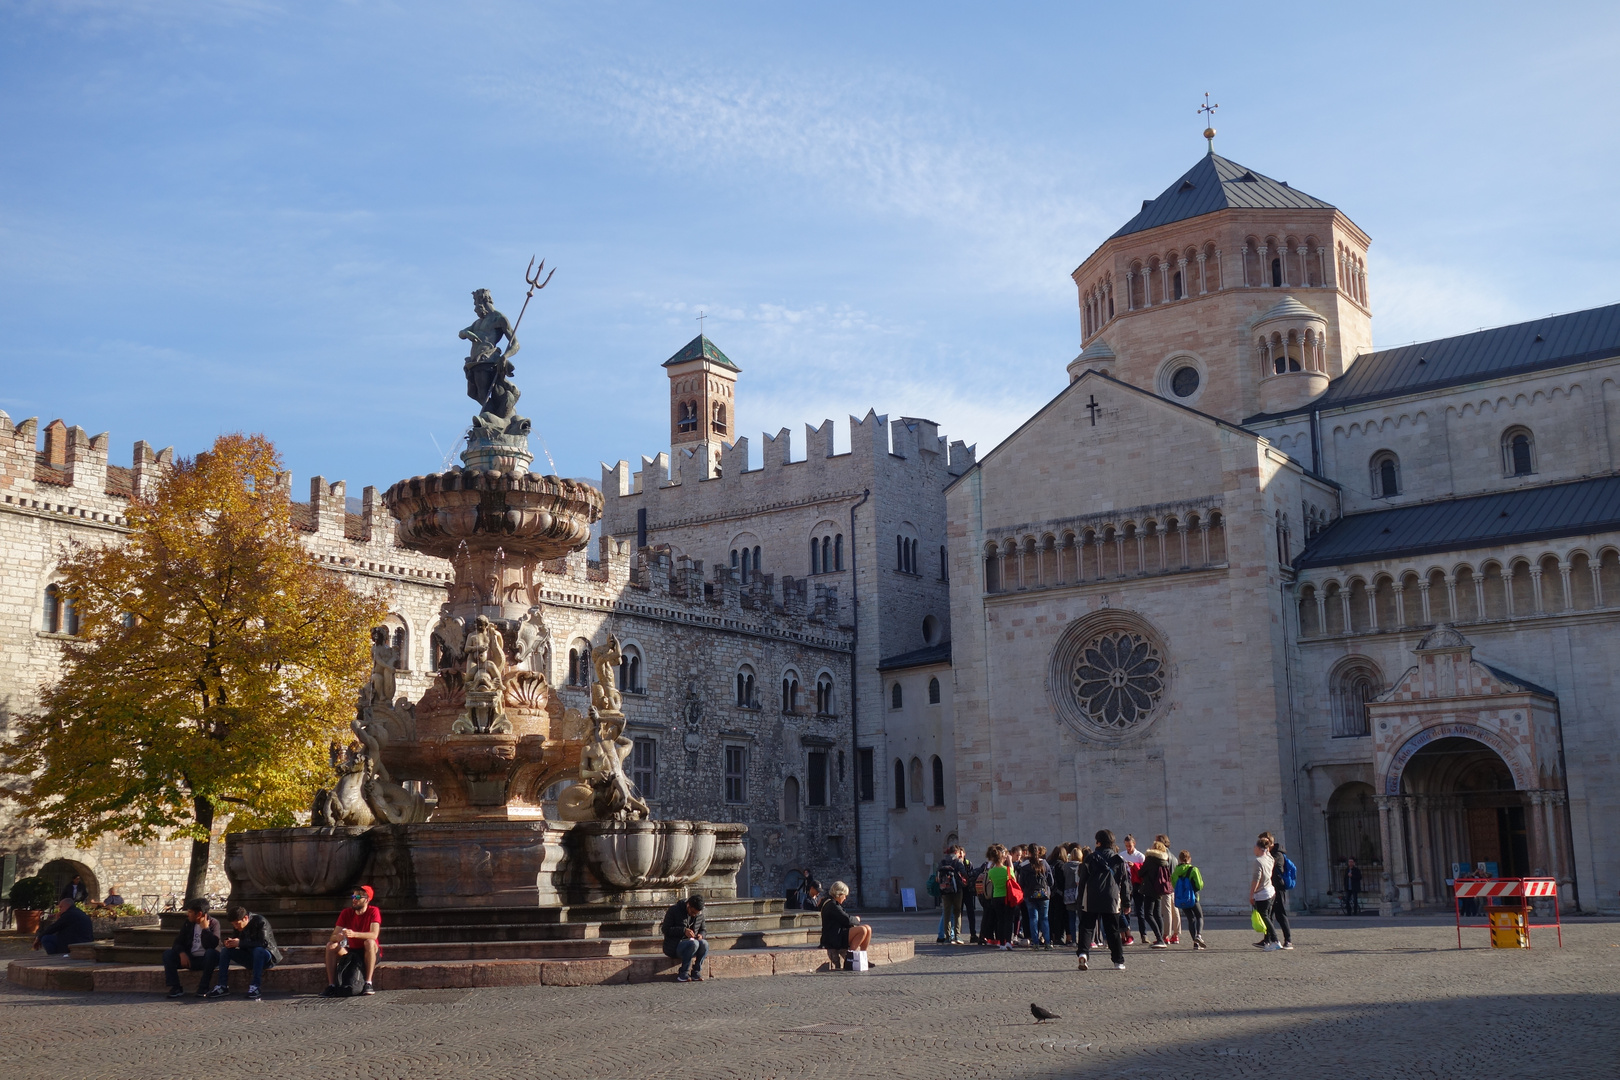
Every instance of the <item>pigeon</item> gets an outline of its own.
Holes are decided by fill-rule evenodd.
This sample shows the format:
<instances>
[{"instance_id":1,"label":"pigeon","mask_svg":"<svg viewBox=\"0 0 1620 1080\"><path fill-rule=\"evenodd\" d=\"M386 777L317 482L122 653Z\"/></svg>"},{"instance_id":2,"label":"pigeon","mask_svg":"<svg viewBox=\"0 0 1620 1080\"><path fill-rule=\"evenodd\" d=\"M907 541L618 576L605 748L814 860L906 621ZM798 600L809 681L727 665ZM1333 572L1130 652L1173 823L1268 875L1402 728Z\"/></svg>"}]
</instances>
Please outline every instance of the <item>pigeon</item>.
<instances>
[{"instance_id":1,"label":"pigeon","mask_svg":"<svg viewBox=\"0 0 1620 1080\"><path fill-rule=\"evenodd\" d=\"M1057 1019L1061 1018L1060 1014L1056 1014L1032 1002L1029 1008L1037 1023L1052 1019Z\"/></svg>"}]
</instances>

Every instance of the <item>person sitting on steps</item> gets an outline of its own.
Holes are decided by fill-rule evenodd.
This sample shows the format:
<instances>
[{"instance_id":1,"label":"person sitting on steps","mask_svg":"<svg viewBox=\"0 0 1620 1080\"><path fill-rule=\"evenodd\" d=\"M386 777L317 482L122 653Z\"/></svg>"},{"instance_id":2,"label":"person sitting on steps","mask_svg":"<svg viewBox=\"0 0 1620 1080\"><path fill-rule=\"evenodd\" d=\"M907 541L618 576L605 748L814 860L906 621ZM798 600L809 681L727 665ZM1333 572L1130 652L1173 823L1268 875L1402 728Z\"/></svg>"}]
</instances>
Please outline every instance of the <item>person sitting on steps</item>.
<instances>
[{"instance_id":1,"label":"person sitting on steps","mask_svg":"<svg viewBox=\"0 0 1620 1080\"><path fill-rule=\"evenodd\" d=\"M250 999L260 998L260 988L264 971L283 960L284 953L276 943L274 934L267 920L261 915L251 913L246 907L238 905L230 911L230 921L235 933L223 938L217 984L208 992L209 999L228 995L228 976L230 964L233 960L250 968L251 972L247 995Z\"/></svg>"},{"instance_id":2,"label":"person sitting on steps","mask_svg":"<svg viewBox=\"0 0 1620 1080\"><path fill-rule=\"evenodd\" d=\"M58 917L40 929L32 944L33 950L42 950L48 954L68 954L71 945L95 940L92 920L71 898L64 896L57 903Z\"/></svg>"},{"instance_id":3,"label":"person sitting on steps","mask_svg":"<svg viewBox=\"0 0 1620 1080\"><path fill-rule=\"evenodd\" d=\"M340 988L339 969L350 955L358 951L359 955L352 963L359 963L363 976L361 995L374 995L373 977L379 953L381 916L380 910L371 903L375 893L370 886L360 885L353 890L348 907L341 911L325 948L325 963L328 985L322 993L323 997L347 996L352 990Z\"/></svg>"},{"instance_id":4,"label":"person sitting on steps","mask_svg":"<svg viewBox=\"0 0 1620 1080\"><path fill-rule=\"evenodd\" d=\"M843 881L837 881L830 887L828 899L821 905L822 927L820 946L828 951L829 970L850 970L846 960L846 952L866 950L872 941L872 930L869 925L861 923L859 917L848 915L843 906L849 894L849 887Z\"/></svg>"},{"instance_id":5,"label":"person sitting on steps","mask_svg":"<svg viewBox=\"0 0 1620 1080\"><path fill-rule=\"evenodd\" d=\"M684 900L678 900L668 909L661 925L663 937L663 951L666 956L680 961L676 982L703 981L702 966L709 950L708 943L704 938L705 922L703 897L697 893Z\"/></svg>"},{"instance_id":6,"label":"person sitting on steps","mask_svg":"<svg viewBox=\"0 0 1620 1080\"><path fill-rule=\"evenodd\" d=\"M219 960L219 949L222 933L219 921L210 915L210 905L208 899L199 897L186 901L185 908L186 924L177 934L170 948L162 956L169 999L184 997L179 974L181 968L200 972L196 997L205 997Z\"/></svg>"}]
</instances>

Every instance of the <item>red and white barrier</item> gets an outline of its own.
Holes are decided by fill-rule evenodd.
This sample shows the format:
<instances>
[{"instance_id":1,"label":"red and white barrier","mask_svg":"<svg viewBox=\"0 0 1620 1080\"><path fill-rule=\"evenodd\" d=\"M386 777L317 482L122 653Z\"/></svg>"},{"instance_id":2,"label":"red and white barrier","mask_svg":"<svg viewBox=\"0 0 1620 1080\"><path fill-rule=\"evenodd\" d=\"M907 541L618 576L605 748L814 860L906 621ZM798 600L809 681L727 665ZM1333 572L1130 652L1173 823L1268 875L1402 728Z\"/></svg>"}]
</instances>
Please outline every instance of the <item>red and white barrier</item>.
<instances>
[{"instance_id":1,"label":"red and white barrier","mask_svg":"<svg viewBox=\"0 0 1620 1080\"><path fill-rule=\"evenodd\" d=\"M1523 925L1526 948L1530 943L1530 930L1537 927L1557 929L1558 946L1561 947L1561 917L1556 880L1551 878L1492 878L1488 879L1456 879L1453 885L1454 905L1457 920L1458 948L1462 948L1461 930L1464 926L1490 929L1490 922L1465 924L1461 922L1461 899L1484 900L1488 906L1492 900L1498 901L1498 908L1528 906L1531 899L1548 898L1552 900L1555 919L1553 923L1533 923L1528 920L1528 911ZM1514 903L1500 903L1504 900L1517 901Z\"/></svg>"}]
</instances>

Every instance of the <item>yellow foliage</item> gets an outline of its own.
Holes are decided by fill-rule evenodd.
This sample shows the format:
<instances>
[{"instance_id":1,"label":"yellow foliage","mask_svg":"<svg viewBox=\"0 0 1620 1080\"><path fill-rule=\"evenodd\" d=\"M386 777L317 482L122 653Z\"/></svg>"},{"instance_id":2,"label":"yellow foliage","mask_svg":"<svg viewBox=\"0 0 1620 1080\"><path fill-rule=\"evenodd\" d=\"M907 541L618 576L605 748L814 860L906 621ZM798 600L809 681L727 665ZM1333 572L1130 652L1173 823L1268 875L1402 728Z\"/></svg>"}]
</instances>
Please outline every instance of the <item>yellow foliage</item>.
<instances>
[{"instance_id":1,"label":"yellow foliage","mask_svg":"<svg viewBox=\"0 0 1620 1080\"><path fill-rule=\"evenodd\" d=\"M141 843L166 833L206 843L215 812L230 814L231 830L292 825L329 774L327 746L345 734L359 688L369 669L368 629L386 613L384 598L361 596L314 560L291 523L279 456L264 436L220 436L210 451L179 463L146 499L133 500L127 516L131 531L123 546L76 546L61 565L62 587L79 612L79 640L66 645L62 678L42 691L40 711L15 724L16 739L0 753L10 794L49 834L88 841L107 832Z\"/></svg>"}]
</instances>

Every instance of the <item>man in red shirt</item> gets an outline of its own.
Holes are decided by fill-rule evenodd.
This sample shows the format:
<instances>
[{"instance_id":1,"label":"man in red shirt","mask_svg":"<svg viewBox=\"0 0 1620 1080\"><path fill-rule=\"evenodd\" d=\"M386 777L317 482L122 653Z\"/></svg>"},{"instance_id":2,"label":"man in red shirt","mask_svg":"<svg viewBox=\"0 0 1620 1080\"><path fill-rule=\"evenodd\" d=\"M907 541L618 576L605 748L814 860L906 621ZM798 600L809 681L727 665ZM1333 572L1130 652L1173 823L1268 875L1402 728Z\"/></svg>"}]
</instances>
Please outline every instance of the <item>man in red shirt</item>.
<instances>
[{"instance_id":1,"label":"man in red shirt","mask_svg":"<svg viewBox=\"0 0 1620 1080\"><path fill-rule=\"evenodd\" d=\"M370 886L360 885L355 888L350 898L350 905L340 913L325 950L325 966L329 984L322 996L335 997L342 994L337 984L337 973L340 962L353 948L363 952L364 987L362 993L367 996L375 993L372 980L379 950L381 911L371 904L374 893Z\"/></svg>"}]
</instances>

